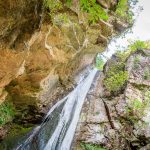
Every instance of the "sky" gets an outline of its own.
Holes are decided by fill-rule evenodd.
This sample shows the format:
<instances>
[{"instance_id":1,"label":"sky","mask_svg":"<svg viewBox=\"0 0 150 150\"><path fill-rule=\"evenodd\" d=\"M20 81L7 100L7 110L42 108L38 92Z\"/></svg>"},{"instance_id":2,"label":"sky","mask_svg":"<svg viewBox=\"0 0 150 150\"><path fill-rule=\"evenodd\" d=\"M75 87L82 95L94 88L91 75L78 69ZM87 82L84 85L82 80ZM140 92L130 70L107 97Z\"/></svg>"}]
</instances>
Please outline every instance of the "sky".
<instances>
[{"instance_id":1,"label":"sky","mask_svg":"<svg viewBox=\"0 0 150 150\"><path fill-rule=\"evenodd\" d=\"M133 28L133 32L135 37L140 39L141 40L150 40L150 0L139 0L139 4L137 5L141 5L143 8L142 12L140 13L138 18L137 19L135 23L135 26Z\"/></svg>"},{"instance_id":2,"label":"sky","mask_svg":"<svg viewBox=\"0 0 150 150\"><path fill-rule=\"evenodd\" d=\"M110 58L115 52L115 51L119 49L119 50L127 48L127 47L130 43L129 41L141 40L142 41L150 40L150 0L139 0L138 4L134 8L132 11L134 12L136 19L133 26L132 25L132 29L131 27L132 32L127 32L125 35L124 33L122 34L118 37L112 39L109 44L107 49L103 54L105 57ZM141 12L137 11L138 9L139 11L139 6L141 9L141 7L143 8ZM140 12L138 13L136 12Z\"/></svg>"}]
</instances>

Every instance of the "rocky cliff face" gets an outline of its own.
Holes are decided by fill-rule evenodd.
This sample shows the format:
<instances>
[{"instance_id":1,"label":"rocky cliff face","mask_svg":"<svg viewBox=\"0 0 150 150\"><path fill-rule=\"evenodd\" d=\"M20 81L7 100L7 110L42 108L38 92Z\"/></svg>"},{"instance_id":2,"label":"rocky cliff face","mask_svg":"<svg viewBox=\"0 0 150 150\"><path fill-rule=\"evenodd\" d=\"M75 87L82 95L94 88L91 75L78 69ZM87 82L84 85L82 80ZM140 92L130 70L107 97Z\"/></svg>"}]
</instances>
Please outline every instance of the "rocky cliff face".
<instances>
[{"instance_id":1,"label":"rocky cliff face","mask_svg":"<svg viewBox=\"0 0 150 150\"><path fill-rule=\"evenodd\" d=\"M1 18L0 25L0 38L1 46L14 47L16 43L20 43L20 45L22 41L25 37L29 37L34 31L34 30L38 28L41 17L40 15L42 10L42 0L36 1L38 0L31 0L33 1L27 0L13 0L11 1L7 0L5 1L1 0L0 3L0 20Z\"/></svg>"},{"instance_id":2,"label":"rocky cliff face","mask_svg":"<svg viewBox=\"0 0 150 150\"><path fill-rule=\"evenodd\" d=\"M44 9L42 0L15 0L11 1L7 0L6 1L0 0L0 60L0 105L8 101L13 104L13 110L15 107L15 116L9 118L6 122L9 122L13 119L15 123L23 124L34 123L39 123L42 117L47 110L46 108L51 106L55 103L56 99L64 94L64 91L71 89L73 84L74 84L73 77L89 64L93 63L96 53L103 51L112 35L116 32L116 29L120 30L123 26L119 24L117 20L112 14L117 2L118 1L98 1L103 8L109 10L109 20L107 21L100 20L95 24L89 24L86 19L88 14L84 13L78 13L74 7L67 8L64 4L61 11L56 12L50 20L49 11Z\"/></svg>"},{"instance_id":3,"label":"rocky cliff face","mask_svg":"<svg viewBox=\"0 0 150 150\"><path fill-rule=\"evenodd\" d=\"M107 74L110 70L113 65L112 61L113 62L118 63L118 59L112 58L107 64L105 68L105 72L98 77L96 85L91 89L91 92L87 98L87 101L83 110L76 135L76 139L79 144L74 144L77 145L74 149L81 149L80 146L81 142L86 143L95 144L101 147L112 150L133 149L148 150L149 148L150 126L149 113L150 87L150 65L149 67L150 61L150 50L140 50L128 57L125 64L125 69L128 73L128 79L127 83L123 87L123 88L118 90L119 92L114 93L114 92L110 94L106 89L104 85L104 82Z\"/></svg>"}]
</instances>

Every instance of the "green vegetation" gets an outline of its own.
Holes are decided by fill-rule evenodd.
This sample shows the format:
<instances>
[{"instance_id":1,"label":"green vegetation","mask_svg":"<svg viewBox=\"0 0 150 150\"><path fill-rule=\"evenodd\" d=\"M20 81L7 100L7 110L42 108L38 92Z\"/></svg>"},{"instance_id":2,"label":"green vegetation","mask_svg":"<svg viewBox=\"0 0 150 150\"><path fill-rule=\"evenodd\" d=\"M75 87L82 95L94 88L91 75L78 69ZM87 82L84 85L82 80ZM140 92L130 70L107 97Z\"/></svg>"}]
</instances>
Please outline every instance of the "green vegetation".
<instances>
[{"instance_id":1,"label":"green vegetation","mask_svg":"<svg viewBox=\"0 0 150 150\"><path fill-rule=\"evenodd\" d=\"M90 23L94 23L98 21L100 19L107 21L108 20L108 16L104 9L98 4L97 5L96 0L80 0L80 9L82 12L86 12L88 15L88 19ZM44 4L45 8L49 9L50 11L49 15L50 15L52 19L53 17L53 16L56 12L60 11L63 7L63 5L61 1L57 0L44 0ZM66 0L65 4L69 7L72 5L72 0Z\"/></svg>"},{"instance_id":2,"label":"green vegetation","mask_svg":"<svg viewBox=\"0 0 150 150\"><path fill-rule=\"evenodd\" d=\"M105 79L104 84L109 91L112 92L118 91L122 86L123 88L123 86L127 80L128 78L128 73L125 71L120 71L117 73L113 73L112 71L112 76Z\"/></svg>"},{"instance_id":3,"label":"green vegetation","mask_svg":"<svg viewBox=\"0 0 150 150\"><path fill-rule=\"evenodd\" d=\"M128 9L129 9L128 4L128 0L119 0L116 10L116 14L122 17L126 17Z\"/></svg>"},{"instance_id":4,"label":"green vegetation","mask_svg":"<svg viewBox=\"0 0 150 150\"><path fill-rule=\"evenodd\" d=\"M72 4L72 0L66 0L66 3L69 8Z\"/></svg>"},{"instance_id":5,"label":"green vegetation","mask_svg":"<svg viewBox=\"0 0 150 150\"><path fill-rule=\"evenodd\" d=\"M85 150L107 150L105 148L101 148L100 146L92 144L81 143L81 147Z\"/></svg>"},{"instance_id":6,"label":"green vegetation","mask_svg":"<svg viewBox=\"0 0 150 150\"><path fill-rule=\"evenodd\" d=\"M8 102L4 102L4 103L0 105L0 125L3 125L10 121L11 121L15 114L14 112L13 105L12 103Z\"/></svg>"},{"instance_id":7,"label":"green vegetation","mask_svg":"<svg viewBox=\"0 0 150 150\"><path fill-rule=\"evenodd\" d=\"M137 40L137 41L132 42L130 46L129 45L126 51L118 51L116 54L117 59L118 61L114 63L111 63L109 69L106 74L106 78L104 80L104 84L106 88L107 89L111 92L113 92L117 91L121 88L122 88L125 83L128 79L128 73L124 70L125 66L125 63L127 59L131 54L136 52L136 51L144 49L148 49L149 47L149 45L145 42ZM137 68L138 66L139 61L139 57L136 57L134 60L134 67ZM144 77L146 80L150 74L146 71L145 70Z\"/></svg>"},{"instance_id":8,"label":"green vegetation","mask_svg":"<svg viewBox=\"0 0 150 150\"><path fill-rule=\"evenodd\" d=\"M55 20L53 17L53 24L55 25L59 25L64 23L66 23L64 24L69 23L70 20L69 19L66 13L61 13L63 14L57 14L59 15L55 16Z\"/></svg>"},{"instance_id":9,"label":"green vegetation","mask_svg":"<svg viewBox=\"0 0 150 150\"><path fill-rule=\"evenodd\" d=\"M15 146L20 142L22 142L23 137L32 130L33 127L24 127L20 125L14 124L13 124L11 128L11 129L7 135L1 143L0 146L0 150L4 150L8 148L9 149L14 149ZM9 147L6 147L7 146Z\"/></svg>"},{"instance_id":10,"label":"green vegetation","mask_svg":"<svg viewBox=\"0 0 150 150\"><path fill-rule=\"evenodd\" d=\"M127 22L132 23L132 12L129 11L129 7L128 0L120 0L117 6L116 11L117 16L121 18L122 19L126 20Z\"/></svg>"},{"instance_id":11,"label":"green vegetation","mask_svg":"<svg viewBox=\"0 0 150 150\"><path fill-rule=\"evenodd\" d=\"M80 5L81 11L89 13L88 14L88 18L89 22L94 23L101 19L106 21L108 20L108 16L106 12L104 10L100 5L96 3L96 0L80 0Z\"/></svg>"},{"instance_id":12,"label":"green vegetation","mask_svg":"<svg viewBox=\"0 0 150 150\"><path fill-rule=\"evenodd\" d=\"M149 47L149 46L146 42L138 40L133 42L132 42L130 46L129 45L129 50L130 48L131 52L134 52L138 50L144 49L148 49Z\"/></svg>"},{"instance_id":13,"label":"green vegetation","mask_svg":"<svg viewBox=\"0 0 150 150\"><path fill-rule=\"evenodd\" d=\"M150 47L148 43L147 45L147 43L143 41L137 40L138 41L130 42L132 43L128 46L127 50L123 51L118 51L116 54L116 55L120 61L125 62L128 57L133 53L139 50L145 49L149 49Z\"/></svg>"},{"instance_id":14,"label":"green vegetation","mask_svg":"<svg viewBox=\"0 0 150 150\"><path fill-rule=\"evenodd\" d=\"M145 95L143 100L137 99L131 100L127 109L127 114L129 118L132 122L135 122L139 120L139 118L140 118L145 115L146 115L145 112L145 108L150 106L150 91L146 91L148 92L145 92Z\"/></svg>"},{"instance_id":15,"label":"green vegetation","mask_svg":"<svg viewBox=\"0 0 150 150\"><path fill-rule=\"evenodd\" d=\"M102 71L105 63L104 62L102 58L96 57L96 68Z\"/></svg>"},{"instance_id":16,"label":"green vegetation","mask_svg":"<svg viewBox=\"0 0 150 150\"><path fill-rule=\"evenodd\" d=\"M49 16L50 14L51 18L56 12L62 9L62 3L58 0L44 0L44 7L50 10Z\"/></svg>"}]
</instances>

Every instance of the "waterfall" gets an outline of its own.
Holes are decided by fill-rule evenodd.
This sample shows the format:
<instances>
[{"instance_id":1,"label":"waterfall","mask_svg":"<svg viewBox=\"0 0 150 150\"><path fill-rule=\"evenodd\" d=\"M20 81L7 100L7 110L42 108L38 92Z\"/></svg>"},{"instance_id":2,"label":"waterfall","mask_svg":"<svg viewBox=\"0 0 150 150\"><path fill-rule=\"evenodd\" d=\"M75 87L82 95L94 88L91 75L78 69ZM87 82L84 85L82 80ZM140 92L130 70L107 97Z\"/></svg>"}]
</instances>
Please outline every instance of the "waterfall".
<instances>
[{"instance_id":1,"label":"waterfall","mask_svg":"<svg viewBox=\"0 0 150 150\"><path fill-rule=\"evenodd\" d=\"M24 144L19 145L16 150L66 150L70 150L70 148L72 143L76 128L80 115L82 107L84 103L84 101L93 81L98 70L94 68L85 79L82 80L72 92L68 94L68 95L53 106L48 113L43 122L39 127L35 128L34 132L22 143Z\"/></svg>"},{"instance_id":2,"label":"waterfall","mask_svg":"<svg viewBox=\"0 0 150 150\"><path fill-rule=\"evenodd\" d=\"M42 124L33 130L33 131L23 143L18 146L15 150L70 150L73 139L80 114L84 101L92 83L97 72L97 69L93 69L85 79L84 77L74 90L61 100L52 107L45 118ZM149 35L147 34L149 30L149 25L150 25L147 18L149 14L146 12L150 9L148 8L144 11L143 12L140 19L135 22L135 24L132 28L133 32L128 31L124 33L121 34L121 36L113 38L110 42L106 50L106 51L101 54L97 55L105 62L115 53L119 46L119 50L125 50L130 43L128 39L134 40L136 39L145 40L149 39ZM143 0L139 1L145 3L145 7L149 7L148 2L149 1ZM146 20L142 20L142 19L145 14L147 14ZM145 25L144 32L142 32L143 30L143 25ZM134 14L137 10L137 7L135 7L135 11Z\"/></svg>"}]
</instances>

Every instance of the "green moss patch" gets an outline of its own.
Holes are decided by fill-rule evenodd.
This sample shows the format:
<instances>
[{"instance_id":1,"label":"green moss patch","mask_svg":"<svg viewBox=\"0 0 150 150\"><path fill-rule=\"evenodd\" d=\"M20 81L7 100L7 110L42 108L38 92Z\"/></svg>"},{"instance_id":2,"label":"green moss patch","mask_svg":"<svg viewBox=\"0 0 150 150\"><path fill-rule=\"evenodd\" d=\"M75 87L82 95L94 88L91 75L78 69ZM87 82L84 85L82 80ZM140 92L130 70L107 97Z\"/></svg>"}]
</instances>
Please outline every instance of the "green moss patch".
<instances>
[{"instance_id":1,"label":"green moss patch","mask_svg":"<svg viewBox=\"0 0 150 150\"><path fill-rule=\"evenodd\" d=\"M3 125L4 125L8 122L12 121L13 118L15 114L14 108L12 103L10 102L5 102L1 104L0 107L0 126Z\"/></svg>"},{"instance_id":2,"label":"green moss patch","mask_svg":"<svg viewBox=\"0 0 150 150\"><path fill-rule=\"evenodd\" d=\"M11 150L17 146L17 144L23 140L24 140L26 134L30 132L31 131L33 127L24 127L20 125L15 124L13 125L12 126L8 134L1 143L0 146L0 150L5 150L3 149Z\"/></svg>"}]
</instances>

